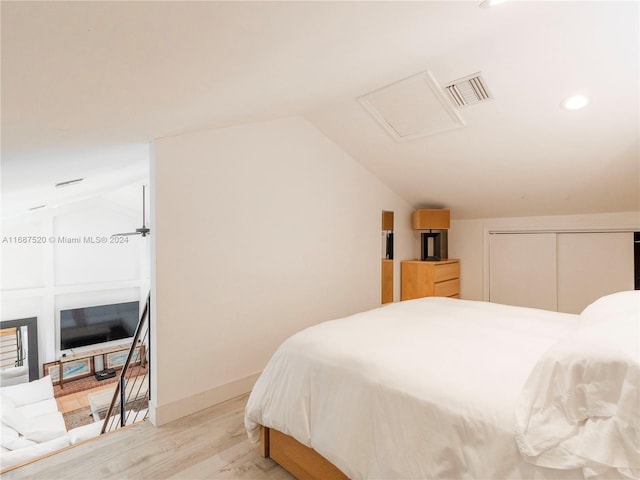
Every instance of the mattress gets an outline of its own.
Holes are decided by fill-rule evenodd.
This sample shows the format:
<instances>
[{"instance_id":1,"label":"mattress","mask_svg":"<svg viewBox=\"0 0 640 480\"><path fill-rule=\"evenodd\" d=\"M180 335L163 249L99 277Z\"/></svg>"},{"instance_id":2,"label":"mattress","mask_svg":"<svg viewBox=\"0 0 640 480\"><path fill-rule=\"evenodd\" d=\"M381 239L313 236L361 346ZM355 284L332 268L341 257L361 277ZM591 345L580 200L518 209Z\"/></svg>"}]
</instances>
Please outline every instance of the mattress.
<instances>
[{"instance_id":1,"label":"mattress","mask_svg":"<svg viewBox=\"0 0 640 480\"><path fill-rule=\"evenodd\" d=\"M520 478L560 479L584 477L580 468L554 469L526 461L519 451L514 434L514 408L532 370L542 355L560 339L578 328L579 316L482 302L431 297L387 305L370 311L313 326L287 339L272 357L251 393L246 409L245 424L250 438L257 442L261 425L279 430L315 450L353 479L452 478L495 479Z\"/></svg>"}]
</instances>

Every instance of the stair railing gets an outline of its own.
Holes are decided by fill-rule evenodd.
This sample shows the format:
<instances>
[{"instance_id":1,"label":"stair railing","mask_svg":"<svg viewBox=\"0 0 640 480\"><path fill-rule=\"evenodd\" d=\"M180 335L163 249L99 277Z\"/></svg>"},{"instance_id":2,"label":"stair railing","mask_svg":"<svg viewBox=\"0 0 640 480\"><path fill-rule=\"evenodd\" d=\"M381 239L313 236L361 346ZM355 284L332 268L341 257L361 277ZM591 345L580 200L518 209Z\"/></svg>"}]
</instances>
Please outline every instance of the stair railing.
<instances>
[{"instance_id":1,"label":"stair railing","mask_svg":"<svg viewBox=\"0 0 640 480\"><path fill-rule=\"evenodd\" d=\"M148 418L148 404L151 392L149 378L150 364L147 359L150 354L150 304L151 298L149 293L133 338L132 344L121 372L110 404L101 429L102 434ZM143 403L147 403L145 408L140 408Z\"/></svg>"}]
</instances>

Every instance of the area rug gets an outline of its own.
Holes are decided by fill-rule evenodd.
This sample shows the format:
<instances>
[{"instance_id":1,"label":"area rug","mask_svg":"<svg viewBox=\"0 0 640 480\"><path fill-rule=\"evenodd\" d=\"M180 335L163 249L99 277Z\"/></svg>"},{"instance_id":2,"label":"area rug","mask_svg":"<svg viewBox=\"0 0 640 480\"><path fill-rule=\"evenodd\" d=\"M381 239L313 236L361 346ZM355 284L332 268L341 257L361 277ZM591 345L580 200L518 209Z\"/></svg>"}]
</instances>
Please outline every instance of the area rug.
<instances>
[{"instance_id":1,"label":"area rug","mask_svg":"<svg viewBox=\"0 0 640 480\"><path fill-rule=\"evenodd\" d=\"M63 414L67 430L70 430L77 427L89 424L94 422L93 416L91 415L91 411L89 407L84 407Z\"/></svg>"},{"instance_id":2,"label":"area rug","mask_svg":"<svg viewBox=\"0 0 640 480\"><path fill-rule=\"evenodd\" d=\"M92 423L95 421L91 413L90 407L84 407L63 414L64 419L67 430ZM141 399L127 403L127 410L139 411L148 407L148 399ZM106 412L100 413L100 418L104 419ZM141 416L137 421L142 420ZM130 417L126 416L124 417L128 419Z\"/></svg>"}]
</instances>

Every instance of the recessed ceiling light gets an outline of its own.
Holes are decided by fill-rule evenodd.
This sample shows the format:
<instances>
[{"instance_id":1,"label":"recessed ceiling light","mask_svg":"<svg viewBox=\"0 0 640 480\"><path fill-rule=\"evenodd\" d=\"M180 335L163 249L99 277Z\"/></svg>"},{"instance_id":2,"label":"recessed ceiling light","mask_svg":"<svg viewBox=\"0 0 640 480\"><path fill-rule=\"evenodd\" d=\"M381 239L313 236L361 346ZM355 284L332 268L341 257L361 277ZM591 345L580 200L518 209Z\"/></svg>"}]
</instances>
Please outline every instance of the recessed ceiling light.
<instances>
[{"instance_id":1,"label":"recessed ceiling light","mask_svg":"<svg viewBox=\"0 0 640 480\"><path fill-rule=\"evenodd\" d=\"M488 8L505 2L509 0L485 0L481 2L479 6L482 8Z\"/></svg>"},{"instance_id":2,"label":"recessed ceiling light","mask_svg":"<svg viewBox=\"0 0 640 480\"><path fill-rule=\"evenodd\" d=\"M67 181L62 182L55 184L55 187L63 187L73 185L81 182L85 179L83 178L77 178L79 179L75 179Z\"/></svg>"},{"instance_id":3,"label":"recessed ceiling light","mask_svg":"<svg viewBox=\"0 0 640 480\"><path fill-rule=\"evenodd\" d=\"M589 98L582 95L575 95L565 99L561 104L562 108L569 110L577 110L585 107L589 102Z\"/></svg>"}]
</instances>

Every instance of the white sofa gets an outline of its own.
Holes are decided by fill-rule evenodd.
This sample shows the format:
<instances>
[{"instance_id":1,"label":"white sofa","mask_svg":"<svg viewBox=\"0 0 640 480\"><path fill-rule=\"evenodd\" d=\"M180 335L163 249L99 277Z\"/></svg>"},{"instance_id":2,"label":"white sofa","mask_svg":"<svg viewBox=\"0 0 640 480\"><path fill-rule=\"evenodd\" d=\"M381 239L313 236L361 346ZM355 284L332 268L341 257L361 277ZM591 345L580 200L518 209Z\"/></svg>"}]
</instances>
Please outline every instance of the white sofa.
<instances>
[{"instance_id":1,"label":"white sofa","mask_svg":"<svg viewBox=\"0 0 640 480\"><path fill-rule=\"evenodd\" d=\"M0 386L6 386L29 382L29 374L27 366L18 366L14 367L11 367L0 369Z\"/></svg>"},{"instance_id":2,"label":"white sofa","mask_svg":"<svg viewBox=\"0 0 640 480\"><path fill-rule=\"evenodd\" d=\"M1 436L0 472L10 468L100 434L102 423L97 422L67 431L62 413L58 411L57 403L54 397L53 388L50 375L35 381L0 388Z\"/></svg>"}]
</instances>

